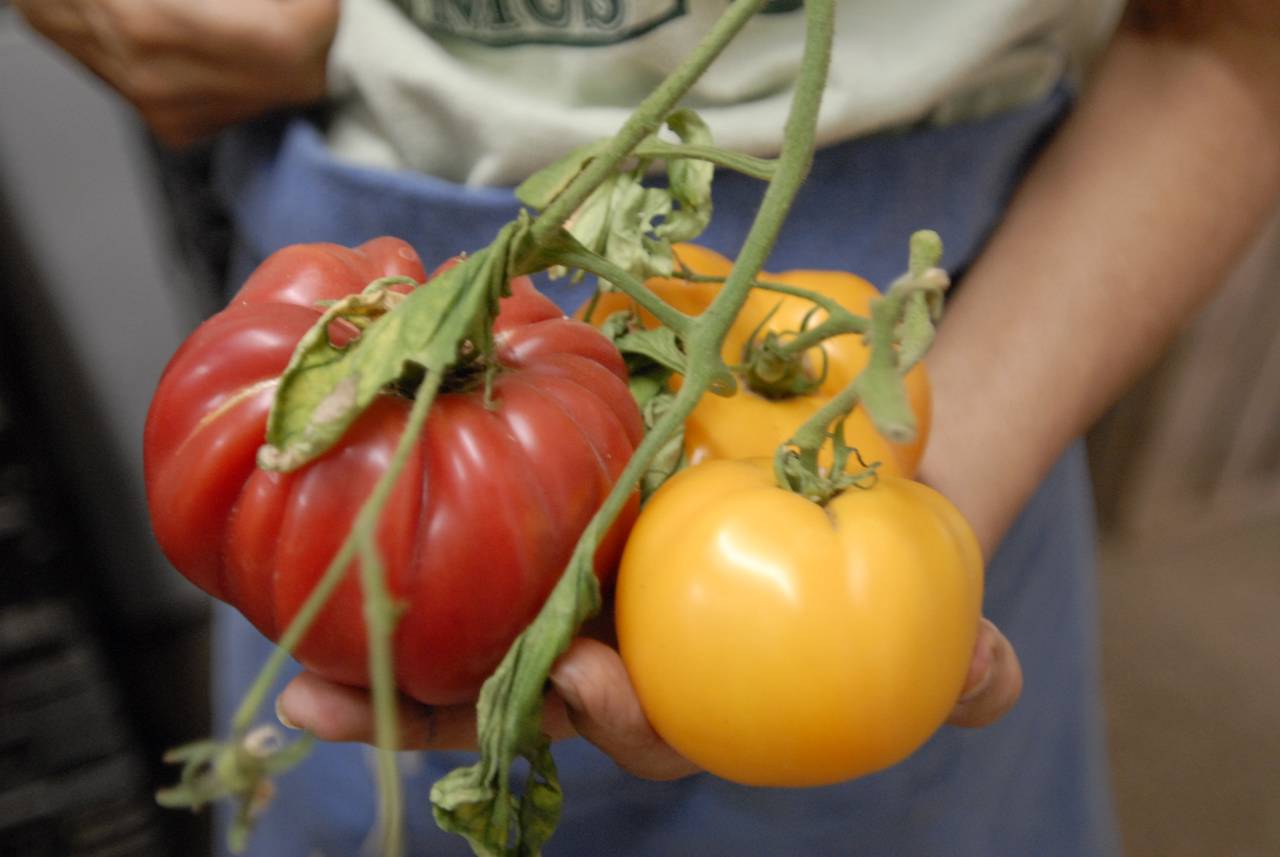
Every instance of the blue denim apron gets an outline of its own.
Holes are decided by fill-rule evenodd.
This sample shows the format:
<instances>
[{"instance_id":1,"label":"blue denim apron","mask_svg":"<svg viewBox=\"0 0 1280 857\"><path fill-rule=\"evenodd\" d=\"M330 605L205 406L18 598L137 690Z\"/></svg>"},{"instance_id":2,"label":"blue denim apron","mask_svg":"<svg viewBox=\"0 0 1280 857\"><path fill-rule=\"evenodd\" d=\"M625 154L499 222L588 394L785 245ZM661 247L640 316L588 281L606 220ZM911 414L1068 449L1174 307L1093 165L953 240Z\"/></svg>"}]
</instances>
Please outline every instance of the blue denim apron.
<instances>
[{"instance_id":1,"label":"blue denim apron","mask_svg":"<svg viewBox=\"0 0 1280 857\"><path fill-rule=\"evenodd\" d=\"M583 741L563 742L555 748L566 797L564 821L545 854L614 857L778 857L840 855L895 857L1087 857L1115 853L1097 685L1092 507L1081 444L1076 444L1060 460L1018 519L989 566L985 610L1013 641L1025 665L1026 687L1017 709L994 727L974 732L946 727L913 757L889 770L845 785L805 790L751 789L702 775L667 784L631 778ZM1040 103L990 119L943 128L920 128L853 141L821 151L769 263L771 271L796 267L850 269L883 286L903 270L909 233L930 226L944 236L947 266L961 275L1000 216L1029 158L1066 111L1070 98L1059 90ZM295 242L331 241L351 245L385 233L413 242L429 267L437 260L483 245L517 210L510 190L464 188L424 176L350 166L331 159L315 126L299 120L247 129L222 144L216 178L233 215L233 285L273 250ZM357 745L328 745L279 782L278 796L261 821L247 853L264 857L307 857L372 854L364 844L376 812L369 751ZM216 711L222 725L270 647L229 608L218 614L215 655ZM454 766L471 760L466 753L404 754L413 855L467 855L466 843L435 830L427 798L430 783ZM699 242L732 255L757 208L762 185L730 173L717 176L714 223ZM554 285L549 294L567 309L580 303L582 292Z\"/></svg>"}]
</instances>

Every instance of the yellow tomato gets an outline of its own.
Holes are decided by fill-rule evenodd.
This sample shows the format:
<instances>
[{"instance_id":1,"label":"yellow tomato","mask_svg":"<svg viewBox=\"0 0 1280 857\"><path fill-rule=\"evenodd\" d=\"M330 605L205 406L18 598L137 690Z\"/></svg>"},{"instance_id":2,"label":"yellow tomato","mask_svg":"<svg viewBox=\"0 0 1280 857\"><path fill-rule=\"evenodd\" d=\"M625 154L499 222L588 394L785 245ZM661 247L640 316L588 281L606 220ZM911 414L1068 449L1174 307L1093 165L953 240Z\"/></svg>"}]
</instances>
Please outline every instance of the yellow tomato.
<instances>
[{"instance_id":1,"label":"yellow tomato","mask_svg":"<svg viewBox=\"0 0 1280 857\"><path fill-rule=\"evenodd\" d=\"M831 397L849 384L865 366L870 352L859 334L849 334L826 339L819 348L826 352L826 378L813 394L770 400L751 391L740 381L738 393L729 397L706 394L686 422L686 451L691 463L714 458L740 458L768 456ZM846 439L868 463L880 462L883 475L914 476L927 439L931 413L929 384L923 364L918 364L905 378L908 397L917 420L917 436L908 443L892 443L878 434L864 408L856 408L845 423ZM795 332L817 325L827 317L824 311L813 312L811 301L755 288L731 328L723 345L722 356L730 366L741 362L753 331ZM849 311L867 317L870 300L878 295L874 285L852 274L832 271L797 270L778 274L761 273L760 279L801 287L836 300ZM719 284L655 278L645 285L684 313L698 315L717 295ZM678 245L677 258L697 274L726 277L732 266L729 260L712 251L693 245ZM630 299L618 291L602 295L591 319L599 323L615 311L632 307ZM815 377L822 371L823 359L818 347L806 354L806 367ZM645 325L656 326L656 320L646 313L640 313Z\"/></svg>"},{"instance_id":2,"label":"yellow tomato","mask_svg":"<svg viewBox=\"0 0 1280 857\"><path fill-rule=\"evenodd\" d=\"M712 460L677 473L649 500L628 540L616 585L616 621L621 653L647 716L660 736L693 762L726 779L760 786L813 786L851 779L895 764L919 747L945 721L965 682L980 617L983 566L979 546L965 519L943 496L921 483L883 475L872 488L847 490L823 507L776 486L769 460Z\"/></svg>"}]
</instances>

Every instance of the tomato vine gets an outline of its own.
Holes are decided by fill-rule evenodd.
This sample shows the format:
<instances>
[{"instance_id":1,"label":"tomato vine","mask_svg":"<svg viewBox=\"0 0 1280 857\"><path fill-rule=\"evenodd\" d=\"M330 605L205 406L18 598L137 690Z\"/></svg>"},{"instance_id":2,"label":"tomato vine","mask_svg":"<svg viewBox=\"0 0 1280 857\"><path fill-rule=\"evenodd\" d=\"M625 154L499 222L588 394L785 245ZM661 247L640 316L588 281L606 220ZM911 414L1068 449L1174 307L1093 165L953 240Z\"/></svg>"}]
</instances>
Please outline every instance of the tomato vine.
<instances>
[{"instance_id":1,"label":"tomato vine","mask_svg":"<svg viewBox=\"0 0 1280 857\"><path fill-rule=\"evenodd\" d=\"M243 809L234 835L244 836L268 778L302 754L299 745L247 753L252 724L279 672L353 562L358 560L367 619L385 854L401 855L403 802L392 756L398 735L390 641L398 613L386 586L375 537L381 511L463 343L486 354L493 349L492 324L512 277L553 268L589 273L626 294L661 322L672 339L660 351L679 361L684 380L679 390L652 413L653 424L580 538L561 577L535 619L517 638L480 692L477 708L480 761L450 773L432 787L433 812L439 825L466 837L478 855L536 855L559 822L560 792L547 738L539 730L545 677L582 622L600 609L601 597L592 562L606 532L705 392L731 389L734 376L721 357L722 342L753 287L805 297L829 312L826 321L774 346L773 359L793 358L827 337L854 332L868 336L872 355L868 369L799 430L777 455L778 481L809 496L824 490L816 450L831 440L839 457L849 453L832 427L861 400L887 438L904 438L915 430L900 377L927 349L947 278L936 266L942 248L930 232L913 238L909 272L873 305L870 320L851 315L810 291L759 279L760 273L813 158L815 129L831 51L834 0L808 0L801 68L776 161L716 149L700 119L676 106L692 84L763 4L763 0L735 0L693 54L643 102L615 137L579 150L522 184L517 195L537 216L523 212L488 244L422 287L391 299L390 282L331 305L299 346L278 385L259 466L289 472L328 451L369 403L390 384L406 385L405 366L413 366L413 407L393 457L323 575L295 616L233 717L231 739L182 749L173 757L185 765L180 783L160 796L166 804L197 805L228 794L239 798ZM722 287L704 313L686 315L644 287L645 277L672 273L671 243L696 237L711 216L710 183L716 165L769 181L761 208ZM336 345L326 333L335 320L355 325L360 335L349 344ZM522 757L531 768L523 795L513 793L510 769ZM644 181L652 161L666 163L669 187L656 190ZM676 144L658 136L664 126L681 139Z\"/></svg>"}]
</instances>

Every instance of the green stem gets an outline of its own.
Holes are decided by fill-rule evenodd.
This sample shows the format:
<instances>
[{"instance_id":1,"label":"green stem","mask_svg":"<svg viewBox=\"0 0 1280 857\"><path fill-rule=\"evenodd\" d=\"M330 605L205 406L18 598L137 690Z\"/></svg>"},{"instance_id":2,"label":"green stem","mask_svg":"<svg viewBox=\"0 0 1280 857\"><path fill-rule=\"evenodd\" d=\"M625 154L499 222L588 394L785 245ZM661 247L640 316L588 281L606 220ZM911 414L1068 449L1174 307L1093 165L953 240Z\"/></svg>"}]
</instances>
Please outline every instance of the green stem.
<instances>
[{"instance_id":1,"label":"green stem","mask_svg":"<svg viewBox=\"0 0 1280 857\"><path fill-rule=\"evenodd\" d=\"M796 448L801 462L805 469L817 474L818 470L818 459L819 451L827 438L829 427L838 419L852 411L857 406L861 395L856 379L830 399L801 426L792 436L787 445Z\"/></svg>"},{"instance_id":2,"label":"green stem","mask_svg":"<svg viewBox=\"0 0 1280 857\"><path fill-rule=\"evenodd\" d=\"M810 0L806 5L806 42L802 66L784 136L785 141L774 180L770 184L744 246L746 266L739 260L718 296L693 325L691 338L702 346L690 356L690 370L670 409L663 415L638 446L616 484L582 537L577 548L593 554L601 536L618 514L661 447L683 423L708 388L711 378L720 366L720 346L747 295L753 281L775 241L786 212L811 164L817 115L830 55L833 0Z\"/></svg>"},{"instance_id":3,"label":"green stem","mask_svg":"<svg viewBox=\"0 0 1280 857\"><path fill-rule=\"evenodd\" d=\"M828 315L836 315L842 312L851 315L839 302L825 295L815 291L791 284L774 281L758 280L753 285L760 290L779 293L800 298L808 301L827 311Z\"/></svg>"},{"instance_id":4,"label":"green stem","mask_svg":"<svg viewBox=\"0 0 1280 857\"><path fill-rule=\"evenodd\" d=\"M596 188L612 174L618 164L630 156L644 138L658 131L668 114L736 35L764 4L764 0L735 0L689 56L651 93L644 99L608 144L549 206L540 213L531 227L535 245L547 246L555 234Z\"/></svg>"},{"instance_id":5,"label":"green stem","mask_svg":"<svg viewBox=\"0 0 1280 857\"><path fill-rule=\"evenodd\" d=\"M933 336L933 326L927 301L930 295L940 296L949 283L946 273L938 267L942 253L942 240L931 230L919 230L910 237L908 271L894 282L885 294L871 302L871 315L865 331L870 351L867 367L843 390L831 399L797 430L785 446L795 448L803 468L816 478L821 478L818 468L818 451L829 435L828 428L862 401L878 431L890 441L907 442L915 435L916 423L902 379L928 348ZM815 343L806 343L803 333L786 343L786 350L801 351ZM825 323L812 331L814 339ZM786 483L778 467L780 485Z\"/></svg>"},{"instance_id":6,"label":"green stem","mask_svg":"<svg viewBox=\"0 0 1280 857\"><path fill-rule=\"evenodd\" d=\"M437 821L470 837L474 847L506 854L507 828L513 809L509 788L509 769L518 755L541 754L539 732L541 704L546 678L555 659L566 649L582 620L599 609L600 596L591 561L602 539L667 441L671 438L723 368L719 348L758 271L777 236L783 218L811 163L820 95L829 61L834 0L810 0L806 6L806 44L776 174L769 186L746 243L747 261L737 265L715 302L693 322L689 337L699 345L690 355L690 372L670 407L648 431L578 541L568 565L533 622L513 642L501 664L482 689L478 705L481 760L474 766L453 772L432 789ZM546 235L553 239L560 221L552 215ZM735 3L726 17L733 19L748 7ZM567 203L562 215L572 211L577 201ZM724 28L726 33L734 32L742 21ZM557 199L557 205L570 197L567 193Z\"/></svg>"},{"instance_id":7,"label":"green stem","mask_svg":"<svg viewBox=\"0 0 1280 857\"><path fill-rule=\"evenodd\" d=\"M791 107L783 132L783 149L778 159L774 178L769 184L756 217L724 286L700 317L700 322L687 340L692 364L686 384L693 380L704 390L711 373L719 367L719 352L730 325L745 301L752 285L773 247L792 202L812 163L817 119L830 59L834 14L834 0L817 0L806 4L806 27L804 52Z\"/></svg>"},{"instance_id":8,"label":"green stem","mask_svg":"<svg viewBox=\"0 0 1280 857\"><path fill-rule=\"evenodd\" d=\"M421 430L441 383L441 373L429 373L420 385L405 427L387 469L375 485L367 501L361 508L351 529L321 577L279 638L276 647L261 669L236 711L232 723L236 736L247 733L257 712L277 679L286 661L305 635L344 576L350 564L365 543L374 540L380 514ZM374 664L374 676L392 674L389 658L383 663ZM374 616L375 623L383 621Z\"/></svg>"},{"instance_id":9,"label":"green stem","mask_svg":"<svg viewBox=\"0 0 1280 857\"><path fill-rule=\"evenodd\" d=\"M566 266L583 270L611 283L681 337L686 336L691 328L693 319L664 301L645 286L643 282L605 258L594 253L570 250L558 255L558 259Z\"/></svg>"},{"instance_id":10,"label":"green stem","mask_svg":"<svg viewBox=\"0 0 1280 857\"><path fill-rule=\"evenodd\" d=\"M735 266L714 301L697 319L692 327L689 372L672 405L640 443L618 481L579 542L579 549L594 551L600 537L614 519L661 447L685 421L709 386L712 376L721 368L720 349L726 334L747 296L755 278L772 249L791 204L812 163L817 118L830 58L834 5L833 0L811 0L806 5L806 35L804 52L793 101L784 130L784 143L777 167Z\"/></svg>"},{"instance_id":11,"label":"green stem","mask_svg":"<svg viewBox=\"0 0 1280 857\"><path fill-rule=\"evenodd\" d=\"M828 438L831 425L863 401L878 431L888 439L900 442L911 440L916 430L915 417L906 396L898 363L894 331L903 312L909 292L891 292L887 295L873 300L868 334L870 351L867 365L852 382L830 399L795 431L786 445L797 450L801 466L816 478L821 478L818 460L819 451Z\"/></svg>"},{"instance_id":12,"label":"green stem","mask_svg":"<svg viewBox=\"0 0 1280 857\"><path fill-rule=\"evenodd\" d=\"M369 631L369 666L374 707L379 805L379 831L382 837L381 853L389 857L400 857L404 852L403 827L403 795L394 750L398 743L398 728L396 707L396 688L391 640L397 618L396 609L385 584L385 570L373 538L362 539L360 553L360 571L364 600L364 611Z\"/></svg>"},{"instance_id":13,"label":"green stem","mask_svg":"<svg viewBox=\"0 0 1280 857\"><path fill-rule=\"evenodd\" d=\"M840 315L829 317L817 326L798 332L780 344L777 350L784 355L798 355L832 337L853 333L865 333L869 327L868 320L850 313L842 311Z\"/></svg>"},{"instance_id":14,"label":"green stem","mask_svg":"<svg viewBox=\"0 0 1280 857\"><path fill-rule=\"evenodd\" d=\"M753 288L795 297L812 302L827 312L828 317L820 326L799 332L786 342L785 353L800 353L828 338L849 333L865 333L869 327L868 319L848 311L837 301L827 296L809 289L777 281L755 280ZM724 283L724 277L689 274L680 274L688 282Z\"/></svg>"},{"instance_id":15,"label":"green stem","mask_svg":"<svg viewBox=\"0 0 1280 857\"><path fill-rule=\"evenodd\" d=\"M679 158L700 160L764 181L771 180L776 169L776 162L770 159L759 158L709 145L689 143L673 143L656 139L641 143L635 150L634 154L640 157L668 160Z\"/></svg>"},{"instance_id":16,"label":"green stem","mask_svg":"<svg viewBox=\"0 0 1280 857\"><path fill-rule=\"evenodd\" d=\"M380 514L422 430L441 383L443 373L429 373L420 386L403 430L386 470L378 480L335 556L283 633L235 713L232 726L237 736L247 733L266 696L278 678L284 664L318 616L355 557L359 553L361 580L365 595L365 613L370 635L369 664L375 715L375 739L378 747L379 815L384 854L395 857L403 853L403 797L393 750L398 740L394 672L391 643L397 612L385 585L382 565L375 542Z\"/></svg>"}]
</instances>

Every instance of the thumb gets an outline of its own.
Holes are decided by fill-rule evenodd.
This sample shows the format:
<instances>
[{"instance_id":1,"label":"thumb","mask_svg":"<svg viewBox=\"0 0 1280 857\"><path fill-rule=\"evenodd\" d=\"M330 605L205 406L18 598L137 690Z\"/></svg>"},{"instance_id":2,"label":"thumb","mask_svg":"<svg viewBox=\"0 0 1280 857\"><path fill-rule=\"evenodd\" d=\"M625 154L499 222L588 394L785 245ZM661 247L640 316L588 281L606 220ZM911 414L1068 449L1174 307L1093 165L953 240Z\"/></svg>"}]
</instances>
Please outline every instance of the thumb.
<instances>
[{"instance_id":1,"label":"thumb","mask_svg":"<svg viewBox=\"0 0 1280 857\"><path fill-rule=\"evenodd\" d=\"M608 755L623 769L639 777L656 780L672 780L694 773L699 769L682 756L656 733L646 718L618 653L604 643L589 638L577 638L556 663L550 674L552 686L565 703L569 718L578 733Z\"/></svg>"},{"instance_id":2,"label":"thumb","mask_svg":"<svg viewBox=\"0 0 1280 857\"><path fill-rule=\"evenodd\" d=\"M1019 660L1011 643L992 622L982 618L965 687L948 720L952 725L976 728L993 724L1011 710L1021 694L1023 679Z\"/></svg>"}]
</instances>

